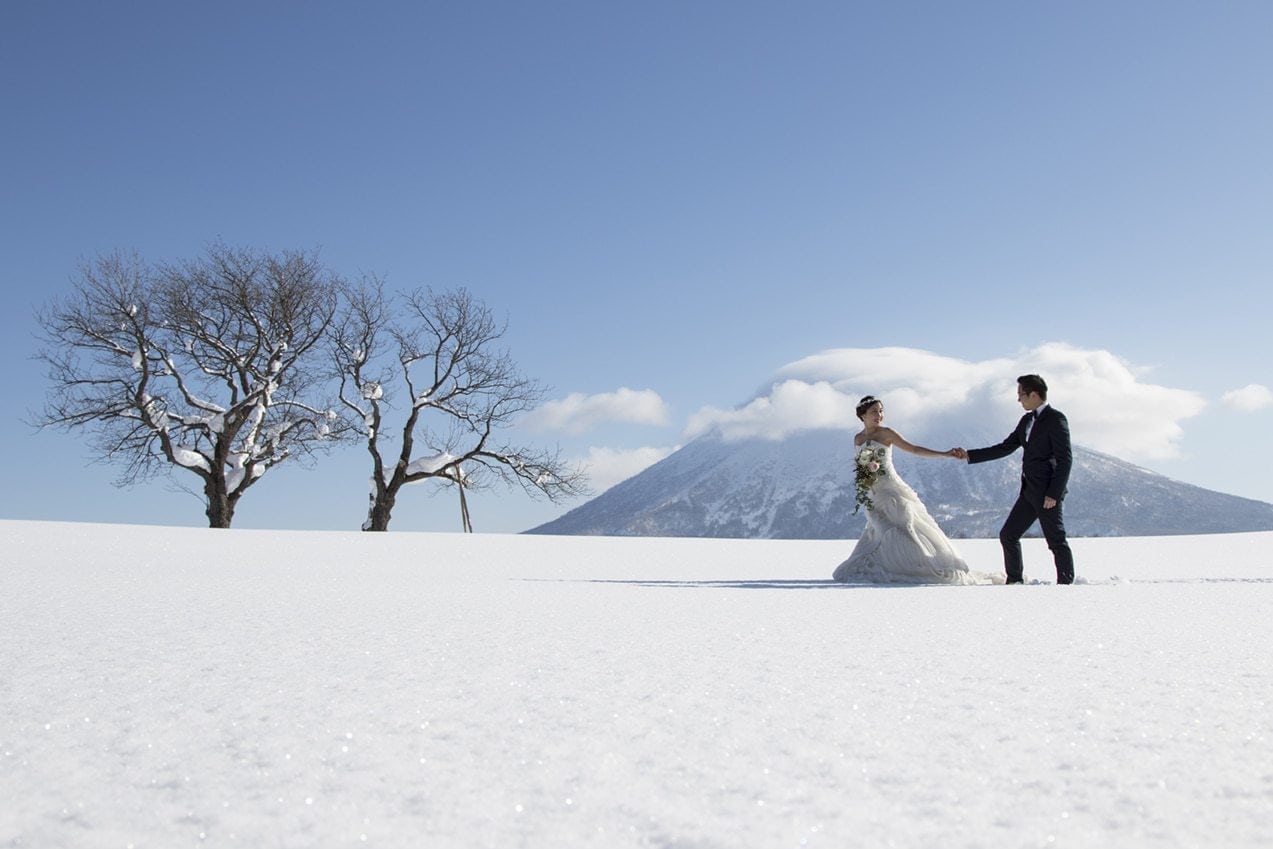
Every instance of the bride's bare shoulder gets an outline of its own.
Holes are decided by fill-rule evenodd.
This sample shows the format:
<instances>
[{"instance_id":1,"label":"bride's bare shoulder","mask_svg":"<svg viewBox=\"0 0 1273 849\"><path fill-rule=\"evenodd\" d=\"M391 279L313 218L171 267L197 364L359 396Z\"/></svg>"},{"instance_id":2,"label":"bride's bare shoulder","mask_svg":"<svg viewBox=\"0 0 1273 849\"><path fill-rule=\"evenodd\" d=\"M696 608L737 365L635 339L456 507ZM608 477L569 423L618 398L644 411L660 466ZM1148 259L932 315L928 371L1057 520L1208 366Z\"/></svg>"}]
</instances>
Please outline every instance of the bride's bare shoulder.
<instances>
[{"instance_id":1,"label":"bride's bare shoulder","mask_svg":"<svg viewBox=\"0 0 1273 849\"><path fill-rule=\"evenodd\" d=\"M855 447L860 447L868 442L873 442L887 446L892 444L897 435L894 431L886 427L879 427L875 431L868 433L865 429L854 436L854 443Z\"/></svg>"},{"instance_id":2,"label":"bride's bare shoulder","mask_svg":"<svg viewBox=\"0 0 1273 849\"><path fill-rule=\"evenodd\" d=\"M889 427L881 427L873 434L872 439L876 442L888 446L893 445L899 437L898 433Z\"/></svg>"}]
</instances>

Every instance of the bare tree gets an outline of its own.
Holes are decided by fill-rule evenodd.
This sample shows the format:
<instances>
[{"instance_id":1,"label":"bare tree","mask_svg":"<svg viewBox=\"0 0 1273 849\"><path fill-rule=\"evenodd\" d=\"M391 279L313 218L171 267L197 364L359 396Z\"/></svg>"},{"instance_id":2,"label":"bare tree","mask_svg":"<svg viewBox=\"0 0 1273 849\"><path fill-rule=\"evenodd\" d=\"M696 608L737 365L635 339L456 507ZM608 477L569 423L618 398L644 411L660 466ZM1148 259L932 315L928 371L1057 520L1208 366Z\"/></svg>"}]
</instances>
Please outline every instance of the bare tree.
<instances>
[{"instance_id":1,"label":"bare tree","mask_svg":"<svg viewBox=\"0 0 1273 849\"><path fill-rule=\"evenodd\" d=\"M507 328L496 321L488 307L462 289L438 293L424 289L388 298L380 281L373 279L347 289L338 320L333 323L331 351L340 383L340 399L365 441L372 463L370 503L364 530L386 531L399 493L406 484L427 480L460 487L463 522L471 530L463 489L482 489L495 483L516 484L533 497L543 495L554 502L587 492L583 473L563 462L558 452L501 442L498 433L543 400L541 385L521 375L506 352L496 347ZM384 420L391 413L401 417L390 426ZM383 439L385 426L392 428L388 442Z\"/></svg>"},{"instance_id":2,"label":"bare tree","mask_svg":"<svg viewBox=\"0 0 1273 849\"><path fill-rule=\"evenodd\" d=\"M271 255L215 244L197 261L153 267L134 255L116 253L83 265L69 297L54 301L37 315L45 336L39 357L48 364L51 387L38 425L90 430L103 459L124 464L118 485L130 484L161 471L190 473L199 478L210 527L229 528L240 498L271 468L291 458L307 456L330 445L348 427L336 411L317 401L325 368L319 347L336 310L338 280L321 268L314 256L295 252Z\"/></svg>"}]
</instances>

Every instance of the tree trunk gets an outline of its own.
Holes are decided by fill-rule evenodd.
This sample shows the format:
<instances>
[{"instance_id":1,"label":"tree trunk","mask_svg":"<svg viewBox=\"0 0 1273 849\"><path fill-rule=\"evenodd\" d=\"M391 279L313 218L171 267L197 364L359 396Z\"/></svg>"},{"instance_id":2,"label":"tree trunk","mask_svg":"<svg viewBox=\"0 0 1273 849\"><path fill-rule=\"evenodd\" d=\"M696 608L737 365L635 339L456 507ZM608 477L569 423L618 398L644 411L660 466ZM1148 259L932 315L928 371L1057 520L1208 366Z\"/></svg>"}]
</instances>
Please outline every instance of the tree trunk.
<instances>
[{"instance_id":1,"label":"tree trunk","mask_svg":"<svg viewBox=\"0 0 1273 849\"><path fill-rule=\"evenodd\" d=\"M387 531L392 511L396 498L396 493L392 494L386 491L385 493L373 495L367 519L363 526L363 531Z\"/></svg>"},{"instance_id":2,"label":"tree trunk","mask_svg":"<svg viewBox=\"0 0 1273 849\"><path fill-rule=\"evenodd\" d=\"M231 498L224 490L224 481L206 480L205 485L205 495L207 504L205 512L209 521L209 528L231 528L237 497Z\"/></svg>"}]
</instances>

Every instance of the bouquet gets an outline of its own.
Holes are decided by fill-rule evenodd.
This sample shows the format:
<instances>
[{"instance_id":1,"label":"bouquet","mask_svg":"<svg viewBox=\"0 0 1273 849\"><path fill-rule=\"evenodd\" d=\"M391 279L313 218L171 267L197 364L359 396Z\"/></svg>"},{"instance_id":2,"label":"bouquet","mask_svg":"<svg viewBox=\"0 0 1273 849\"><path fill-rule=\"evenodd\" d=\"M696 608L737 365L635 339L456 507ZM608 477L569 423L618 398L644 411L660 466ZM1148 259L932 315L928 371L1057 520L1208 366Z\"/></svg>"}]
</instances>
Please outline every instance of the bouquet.
<instances>
[{"instance_id":1,"label":"bouquet","mask_svg":"<svg viewBox=\"0 0 1273 849\"><path fill-rule=\"evenodd\" d=\"M858 452L855 465L855 504L854 515L863 505L869 510L874 508L870 493L871 488L879 478L886 475L884 461L886 449L882 447L863 446Z\"/></svg>"}]
</instances>

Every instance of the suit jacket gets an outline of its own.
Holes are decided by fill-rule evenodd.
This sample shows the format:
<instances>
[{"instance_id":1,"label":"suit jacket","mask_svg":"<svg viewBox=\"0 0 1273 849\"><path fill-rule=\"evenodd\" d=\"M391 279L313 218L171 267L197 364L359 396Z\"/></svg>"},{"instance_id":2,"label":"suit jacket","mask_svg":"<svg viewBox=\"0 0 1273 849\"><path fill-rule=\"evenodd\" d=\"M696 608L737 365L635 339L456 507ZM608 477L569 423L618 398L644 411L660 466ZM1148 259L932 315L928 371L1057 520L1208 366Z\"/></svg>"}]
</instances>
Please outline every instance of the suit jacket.
<instances>
[{"instance_id":1,"label":"suit jacket","mask_svg":"<svg viewBox=\"0 0 1273 849\"><path fill-rule=\"evenodd\" d=\"M968 451L968 462L976 463L999 459L1023 447L1022 470L1023 484L1043 496L1049 496L1060 502L1065 496L1072 463L1072 452L1068 422L1064 414L1050 406L1041 408L1027 439L1026 431L1032 414L1025 414L1011 434L997 445Z\"/></svg>"}]
</instances>

